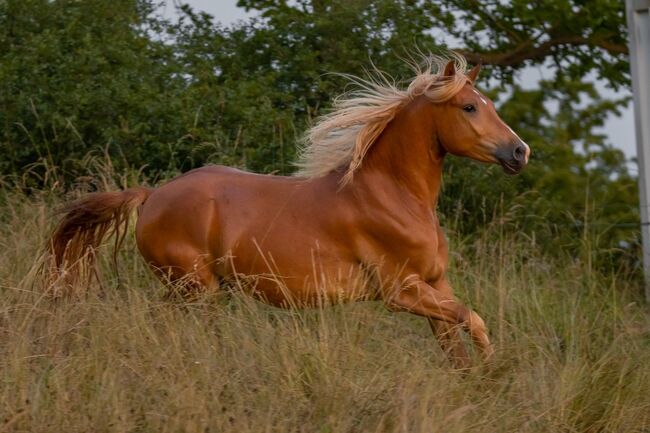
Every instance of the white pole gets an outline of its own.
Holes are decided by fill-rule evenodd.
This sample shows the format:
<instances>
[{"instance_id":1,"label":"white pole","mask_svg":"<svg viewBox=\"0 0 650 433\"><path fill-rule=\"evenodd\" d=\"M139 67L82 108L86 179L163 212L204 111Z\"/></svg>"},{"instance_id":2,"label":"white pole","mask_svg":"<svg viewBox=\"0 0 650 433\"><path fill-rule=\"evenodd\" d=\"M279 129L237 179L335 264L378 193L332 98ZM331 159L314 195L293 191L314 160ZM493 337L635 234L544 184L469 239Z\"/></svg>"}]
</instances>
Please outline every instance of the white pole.
<instances>
[{"instance_id":1,"label":"white pole","mask_svg":"<svg viewBox=\"0 0 650 433\"><path fill-rule=\"evenodd\" d=\"M645 293L646 301L650 303L650 146L650 0L626 0L626 8L629 33L630 59L636 128L640 205L642 240L643 246L643 262L645 281Z\"/></svg>"}]
</instances>

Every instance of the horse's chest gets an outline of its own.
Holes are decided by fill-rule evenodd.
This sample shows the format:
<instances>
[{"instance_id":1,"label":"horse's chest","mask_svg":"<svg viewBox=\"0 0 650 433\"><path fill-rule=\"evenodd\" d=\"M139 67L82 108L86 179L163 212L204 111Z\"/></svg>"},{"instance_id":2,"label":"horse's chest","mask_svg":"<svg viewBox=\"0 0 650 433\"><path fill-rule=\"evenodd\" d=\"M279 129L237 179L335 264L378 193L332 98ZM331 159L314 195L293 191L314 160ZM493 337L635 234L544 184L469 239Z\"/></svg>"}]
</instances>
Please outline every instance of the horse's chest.
<instances>
[{"instance_id":1,"label":"horse's chest","mask_svg":"<svg viewBox=\"0 0 650 433\"><path fill-rule=\"evenodd\" d=\"M440 278L447 269L447 242L435 219L429 224L417 222L401 225L399 230L385 231L380 238L379 247L382 251L378 254L386 260L387 269L394 269L401 273L415 273L427 280L435 280Z\"/></svg>"},{"instance_id":2,"label":"horse's chest","mask_svg":"<svg viewBox=\"0 0 650 433\"><path fill-rule=\"evenodd\" d=\"M406 252L406 255L413 266L412 270L420 275L426 280L438 280L443 277L448 265L448 245L445 237L440 227L436 216L432 213L430 223L424 224L414 225L411 235L411 242L405 245L410 245L410 251Z\"/></svg>"},{"instance_id":3,"label":"horse's chest","mask_svg":"<svg viewBox=\"0 0 650 433\"><path fill-rule=\"evenodd\" d=\"M414 269L419 274L426 280L437 280L441 278L446 271L448 263L447 254L447 247L445 239L437 233L432 233L427 242L423 242L419 248L415 248L409 255L409 261L412 261Z\"/></svg>"}]
</instances>

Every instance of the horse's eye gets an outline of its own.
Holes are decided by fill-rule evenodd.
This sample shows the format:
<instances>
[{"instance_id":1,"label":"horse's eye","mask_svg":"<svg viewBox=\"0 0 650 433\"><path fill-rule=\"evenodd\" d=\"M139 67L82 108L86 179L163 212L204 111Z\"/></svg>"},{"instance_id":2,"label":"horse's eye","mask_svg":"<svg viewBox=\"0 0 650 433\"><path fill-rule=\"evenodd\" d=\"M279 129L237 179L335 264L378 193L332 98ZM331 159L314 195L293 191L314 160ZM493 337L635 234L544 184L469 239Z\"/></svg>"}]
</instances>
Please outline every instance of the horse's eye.
<instances>
[{"instance_id":1,"label":"horse's eye","mask_svg":"<svg viewBox=\"0 0 650 433\"><path fill-rule=\"evenodd\" d=\"M471 113L476 111L476 107L472 104L468 104L463 107L464 112Z\"/></svg>"}]
</instances>

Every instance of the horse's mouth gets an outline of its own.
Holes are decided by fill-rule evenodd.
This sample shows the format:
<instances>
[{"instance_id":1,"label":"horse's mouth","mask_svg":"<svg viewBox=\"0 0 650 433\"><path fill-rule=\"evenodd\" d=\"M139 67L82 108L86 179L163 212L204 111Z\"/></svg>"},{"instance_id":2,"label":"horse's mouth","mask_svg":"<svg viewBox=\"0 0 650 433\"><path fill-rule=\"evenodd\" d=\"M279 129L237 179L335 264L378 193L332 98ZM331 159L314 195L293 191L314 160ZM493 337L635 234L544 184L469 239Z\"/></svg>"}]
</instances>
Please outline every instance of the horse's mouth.
<instances>
[{"instance_id":1,"label":"horse's mouth","mask_svg":"<svg viewBox=\"0 0 650 433\"><path fill-rule=\"evenodd\" d=\"M514 164L504 160L499 161L503 169L503 170L506 174L513 175L518 174L523 169L524 165Z\"/></svg>"}]
</instances>

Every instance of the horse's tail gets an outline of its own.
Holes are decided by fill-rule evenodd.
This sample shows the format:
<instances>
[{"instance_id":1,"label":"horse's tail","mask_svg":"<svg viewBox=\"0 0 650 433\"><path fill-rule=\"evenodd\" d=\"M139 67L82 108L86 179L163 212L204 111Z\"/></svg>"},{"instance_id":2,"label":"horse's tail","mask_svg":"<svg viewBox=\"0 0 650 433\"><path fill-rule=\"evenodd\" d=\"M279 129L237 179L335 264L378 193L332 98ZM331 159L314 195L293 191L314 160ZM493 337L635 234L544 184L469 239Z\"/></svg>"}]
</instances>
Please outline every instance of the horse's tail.
<instances>
[{"instance_id":1,"label":"horse's tail","mask_svg":"<svg viewBox=\"0 0 650 433\"><path fill-rule=\"evenodd\" d=\"M137 187L118 192L104 192L92 193L68 204L61 211L63 216L54 231L49 243L49 250L54 260L54 272L55 276L67 275L70 279L75 280L80 272L91 269L95 256L94 251L108 235L115 235L115 243L113 256L115 261L118 250L124 240L127 230L130 215L135 208L144 203L153 190L145 187Z\"/></svg>"}]
</instances>

